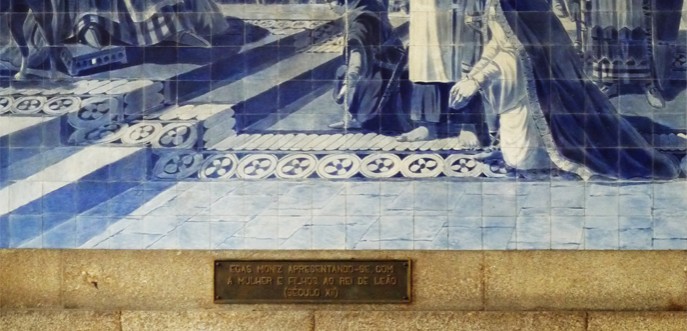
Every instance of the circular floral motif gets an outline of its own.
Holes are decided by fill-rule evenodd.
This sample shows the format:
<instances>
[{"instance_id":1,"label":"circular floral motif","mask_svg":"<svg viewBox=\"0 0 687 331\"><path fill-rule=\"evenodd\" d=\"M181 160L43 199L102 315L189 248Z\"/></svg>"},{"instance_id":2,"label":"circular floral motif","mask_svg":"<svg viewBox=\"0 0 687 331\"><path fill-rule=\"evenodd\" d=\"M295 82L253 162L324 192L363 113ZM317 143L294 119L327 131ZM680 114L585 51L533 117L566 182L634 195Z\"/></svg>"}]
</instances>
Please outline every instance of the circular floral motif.
<instances>
[{"instance_id":1,"label":"circular floral motif","mask_svg":"<svg viewBox=\"0 0 687 331\"><path fill-rule=\"evenodd\" d=\"M121 138L128 125L124 123L108 123L110 124L105 124L97 128L89 129L80 129L74 132L70 138L70 143L79 144L100 144L113 142Z\"/></svg>"},{"instance_id":2,"label":"circular floral motif","mask_svg":"<svg viewBox=\"0 0 687 331\"><path fill-rule=\"evenodd\" d=\"M280 160L277 166L276 173L277 177L287 179L295 179L306 178L312 174L316 170L317 164L317 159L315 156L308 154L293 154L285 157Z\"/></svg>"},{"instance_id":3,"label":"circular floral motif","mask_svg":"<svg viewBox=\"0 0 687 331\"><path fill-rule=\"evenodd\" d=\"M393 154L384 153L382 154L372 154L365 157L362 161L362 165L360 171L365 177L372 178L390 178L397 174L401 169L402 160L397 155Z\"/></svg>"},{"instance_id":4,"label":"circular floral motif","mask_svg":"<svg viewBox=\"0 0 687 331\"><path fill-rule=\"evenodd\" d=\"M129 127L122 137L122 142L126 144L139 145L145 144L157 139L162 130L162 124L157 122L141 122L133 125Z\"/></svg>"},{"instance_id":5,"label":"circular floral motif","mask_svg":"<svg viewBox=\"0 0 687 331\"><path fill-rule=\"evenodd\" d=\"M342 179L349 178L356 174L360 168L361 161L356 154L332 154L324 157L320 160L317 170L318 175L323 178L334 179Z\"/></svg>"},{"instance_id":6,"label":"circular floral motif","mask_svg":"<svg viewBox=\"0 0 687 331\"><path fill-rule=\"evenodd\" d=\"M14 104L14 99L10 96L0 96L0 114L2 114L6 113L11 110Z\"/></svg>"},{"instance_id":7,"label":"circular floral motif","mask_svg":"<svg viewBox=\"0 0 687 331\"><path fill-rule=\"evenodd\" d=\"M238 178L251 179L259 179L266 178L273 174L277 166L278 161L276 156L268 154L254 154L244 157L240 162L237 171Z\"/></svg>"},{"instance_id":8,"label":"circular floral motif","mask_svg":"<svg viewBox=\"0 0 687 331\"><path fill-rule=\"evenodd\" d=\"M173 123L165 126L157 140L153 142L153 147L182 148L187 148L191 147L196 143L198 135L196 128L192 123Z\"/></svg>"},{"instance_id":9,"label":"circular floral motif","mask_svg":"<svg viewBox=\"0 0 687 331\"><path fill-rule=\"evenodd\" d=\"M443 164L443 160L440 155L432 154L414 154L406 157L403 161L403 166L401 170L404 176L411 178L429 178L438 176L442 171L444 167Z\"/></svg>"},{"instance_id":10,"label":"circular floral motif","mask_svg":"<svg viewBox=\"0 0 687 331\"><path fill-rule=\"evenodd\" d=\"M199 178L206 179L223 179L232 177L236 173L236 169L238 164L238 160L236 156L232 154L220 155L213 155L206 159L200 167Z\"/></svg>"},{"instance_id":11,"label":"circular floral motif","mask_svg":"<svg viewBox=\"0 0 687 331\"><path fill-rule=\"evenodd\" d=\"M60 96L49 99L43 108L43 110L46 114L58 116L60 115L77 111L81 106L81 99L77 97L71 96Z\"/></svg>"},{"instance_id":12,"label":"circular floral motif","mask_svg":"<svg viewBox=\"0 0 687 331\"><path fill-rule=\"evenodd\" d=\"M89 128L98 127L113 121L115 117L121 110L121 102L115 97L108 97L100 96L98 97L94 97L83 100L81 104L81 109L75 112L69 113L68 122L73 126L77 128Z\"/></svg>"},{"instance_id":13,"label":"circular floral motif","mask_svg":"<svg viewBox=\"0 0 687 331\"><path fill-rule=\"evenodd\" d=\"M446 158L445 163L444 173L448 176L455 177L475 177L479 176L482 172L483 167L481 162L477 160L470 156L461 154L453 154Z\"/></svg>"},{"instance_id":14,"label":"circular floral motif","mask_svg":"<svg viewBox=\"0 0 687 331\"><path fill-rule=\"evenodd\" d=\"M23 115L34 114L38 113L42 109L46 103L46 98L41 96L26 96L15 100L12 110L14 113Z\"/></svg>"},{"instance_id":15,"label":"circular floral motif","mask_svg":"<svg viewBox=\"0 0 687 331\"><path fill-rule=\"evenodd\" d=\"M204 157L198 153L187 151L178 151L180 152L165 153L157 162L153 170L153 174L158 178L167 179L183 179L188 177L199 170Z\"/></svg>"},{"instance_id":16,"label":"circular floral motif","mask_svg":"<svg viewBox=\"0 0 687 331\"><path fill-rule=\"evenodd\" d=\"M504 160L500 159L490 159L484 161L483 169L483 173L488 177L495 178L500 178L508 176L509 169Z\"/></svg>"}]
</instances>

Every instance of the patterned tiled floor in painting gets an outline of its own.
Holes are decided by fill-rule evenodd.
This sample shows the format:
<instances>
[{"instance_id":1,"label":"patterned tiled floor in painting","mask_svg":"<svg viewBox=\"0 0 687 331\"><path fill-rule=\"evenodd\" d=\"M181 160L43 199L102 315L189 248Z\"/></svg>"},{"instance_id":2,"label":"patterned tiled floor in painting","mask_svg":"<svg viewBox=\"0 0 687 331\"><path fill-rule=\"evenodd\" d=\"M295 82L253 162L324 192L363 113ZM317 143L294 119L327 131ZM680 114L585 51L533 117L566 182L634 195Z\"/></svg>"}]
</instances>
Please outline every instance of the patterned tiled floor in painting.
<instances>
[{"instance_id":1,"label":"patterned tiled floor in painting","mask_svg":"<svg viewBox=\"0 0 687 331\"><path fill-rule=\"evenodd\" d=\"M10 242L11 246L40 248L51 247L166 249L456 249L687 249L687 229L684 225L684 202L687 197L687 183L679 182L627 185L570 181L549 182L408 181L360 182L342 181L236 181L223 183L191 182L171 184L151 184L131 189L112 199L110 205L97 207L78 215L47 231L41 232L42 217L18 216L10 218L10 231L16 231L31 239L20 243ZM128 204L138 206L120 217L116 209Z\"/></svg>"},{"instance_id":2,"label":"patterned tiled floor in painting","mask_svg":"<svg viewBox=\"0 0 687 331\"><path fill-rule=\"evenodd\" d=\"M671 181L586 181L558 174L524 179L513 175L498 161L486 161L453 137L414 143L398 142L393 136L332 130L326 126L341 117L341 108L332 101L333 75L341 61L343 39L328 5L305 7L259 7L222 5L223 14L242 20L244 34L226 36L214 50L157 46L139 54L140 62L53 83L43 79L24 81L3 80L0 89L0 248L171 249L423 249L435 250L576 249L687 249L687 182L684 177ZM610 100L625 115L644 115L659 123L685 131L687 94L683 89L670 98L665 110L649 110L643 94L624 94ZM659 148L682 157L687 149L687 135L655 132L641 132ZM171 50L194 61L161 64L145 59L160 57ZM398 34L407 35L407 17L397 13L391 19ZM675 73L684 85L685 71L681 66Z\"/></svg>"}]
</instances>

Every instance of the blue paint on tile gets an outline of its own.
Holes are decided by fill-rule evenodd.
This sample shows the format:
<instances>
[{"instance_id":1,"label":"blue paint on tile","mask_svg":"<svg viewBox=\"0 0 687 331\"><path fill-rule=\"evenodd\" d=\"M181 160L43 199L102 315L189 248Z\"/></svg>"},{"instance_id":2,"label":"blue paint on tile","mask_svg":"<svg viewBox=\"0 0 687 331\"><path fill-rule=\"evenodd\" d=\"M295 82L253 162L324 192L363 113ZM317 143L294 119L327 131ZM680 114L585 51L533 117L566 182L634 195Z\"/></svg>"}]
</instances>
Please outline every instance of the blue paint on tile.
<instances>
[{"instance_id":1,"label":"blue paint on tile","mask_svg":"<svg viewBox=\"0 0 687 331\"><path fill-rule=\"evenodd\" d=\"M551 183L538 183L524 182L522 183L518 183L517 192L517 201L518 215L524 216L541 215L549 215L551 212Z\"/></svg>"},{"instance_id":2,"label":"blue paint on tile","mask_svg":"<svg viewBox=\"0 0 687 331\"><path fill-rule=\"evenodd\" d=\"M445 215L439 215L437 216L415 216L413 220L414 222L413 239L417 241L434 241L441 233L445 234L444 230L448 227L448 217Z\"/></svg>"},{"instance_id":3,"label":"blue paint on tile","mask_svg":"<svg viewBox=\"0 0 687 331\"><path fill-rule=\"evenodd\" d=\"M10 215L8 219L9 223L8 229L9 237L8 247L13 248L17 248L23 243L29 240L42 237L43 228L43 215Z\"/></svg>"},{"instance_id":4,"label":"blue paint on tile","mask_svg":"<svg viewBox=\"0 0 687 331\"><path fill-rule=\"evenodd\" d=\"M380 223L378 217L366 217L362 216L360 217L351 216L345 217L346 221L346 249L359 249L363 246L367 246L369 242L376 242L376 248L379 249Z\"/></svg>"},{"instance_id":5,"label":"blue paint on tile","mask_svg":"<svg viewBox=\"0 0 687 331\"><path fill-rule=\"evenodd\" d=\"M551 218L547 215L539 215L535 216L520 216L517 218L516 235L516 243L517 249L547 249L551 248Z\"/></svg>"},{"instance_id":6,"label":"blue paint on tile","mask_svg":"<svg viewBox=\"0 0 687 331\"><path fill-rule=\"evenodd\" d=\"M581 248L584 244L584 217L568 216L552 216L551 221L551 249L562 249Z\"/></svg>"},{"instance_id":7,"label":"blue paint on tile","mask_svg":"<svg viewBox=\"0 0 687 331\"><path fill-rule=\"evenodd\" d=\"M296 232L285 238L280 237L279 249L301 249L303 250L312 249L313 237L313 232L311 226L306 226L298 229Z\"/></svg>"},{"instance_id":8,"label":"blue paint on tile","mask_svg":"<svg viewBox=\"0 0 687 331\"><path fill-rule=\"evenodd\" d=\"M551 183L551 205L553 209L561 208L566 209L583 209L585 205L586 190L585 183L581 182L560 182L560 183Z\"/></svg>"},{"instance_id":9,"label":"blue paint on tile","mask_svg":"<svg viewBox=\"0 0 687 331\"><path fill-rule=\"evenodd\" d=\"M511 248L514 238L514 228L504 228L495 227L491 228L483 228L482 238L483 242L481 247L486 250L503 250Z\"/></svg>"},{"instance_id":10,"label":"blue paint on tile","mask_svg":"<svg viewBox=\"0 0 687 331\"><path fill-rule=\"evenodd\" d=\"M610 185L590 184L587 188L587 194L585 207L586 207L585 215L602 216L607 216L618 215L619 211L619 196L618 187Z\"/></svg>"},{"instance_id":11,"label":"blue paint on tile","mask_svg":"<svg viewBox=\"0 0 687 331\"><path fill-rule=\"evenodd\" d=\"M687 249L687 240L681 239L654 239L653 244L653 249L660 250L683 250Z\"/></svg>"},{"instance_id":12,"label":"blue paint on tile","mask_svg":"<svg viewBox=\"0 0 687 331\"><path fill-rule=\"evenodd\" d=\"M436 234L432 240L420 240L418 239L414 240L414 249L419 250L449 250L449 228L446 226L440 229Z\"/></svg>"},{"instance_id":13,"label":"blue paint on tile","mask_svg":"<svg viewBox=\"0 0 687 331\"><path fill-rule=\"evenodd\" d=\"M0 198L0 247L66 248L219 249L428 249L681 249L687 240L687 180L625 180L595 177L586 182L570 174L498 169L498 155L487 156L490 164L482 164L483 149L457 150L455 126L473 116L462 111L440 128L441 140L397 144L395 137L402 132L380 133L374 125L360 130L338 130L328 126L342 118L344 106L334 103L337 68L345 62L342 34L345 23L324 4L255 5L236 0L221 1L222 13L195 13L201 15L227 15L228 32L205 37L212 47L192 47L176 43L176 35L154 45L125 45L129 63L108 65L84 72L65 83L41 79L24 82L11 80L12 70L0 62L0 96L11 96L14 104L4 109L10 99L0 99ZM685 158L685 89L678 84L666 91L666 107L653 112L640 88L630 81L608 100L647 141L661 151ZM87 156L62 176L46 179L43 171L60 162L74 161L97 148L127 149L128 155L92 171ZM42 107L31 114L21 114L23 107L73 94L82 104L67 114L49 114L57 104ZM310 175L294 179L284 172L287 157L318 158L314 168L305 169ZM350 178L327 179L323 157L343 154L347 159L334 167L354 167ZM396 35L407 42L409 28L404 12L396 12L392 20ZM190 128L163 135L184 146L161 145L162 131L185 124ZM250 169L267 168L266 179L247 179ZM559 122L554 134L567 129L563 112L550 118ZM246 147L269 136L281 134L269 145ZM277 159L250 163L246 158L261 154ZM222 169L210 167L211 157L225 157ZM409 178L430 173L412 171L437 166L430 178ZM386 178L376 178L363 170L390 171ZM101 98L113 101L90 108L81 106ZM149 84L123 93L109 88ZM674 70L674 79L685 81L684 69ZM569 40L563 33L552 41L568 45ZM598 142L604 133L598 130L587 141ZM684 40L678 40L677 55L684 56ZM133 130L143 124L152 124L151 132ZM574 23L562 21L574 39ZM151 133L149 142L128 141ZM368 163L381 155L390 158L379 164ZM418 156L430 158L413 165L409 159ZM587 40L581 44L591 50L593 42ZM2 52L6 60L12 60L12 52ZM35 66L38 71L48 69L45 63ZM601 152L618 155L619 148ZM575 95L570 100L594 99ZM406 92L404 79L399 90ZM20 97L30 101L19 105Z\"/></svg>"},{"instance_id":14,"label":"blue paint on tile","mask_svg":"<svg viewBox=\"0 0 687 331\"><path fill-rule=\"evenodd\" d=\"M18 148L8 148L8 160L9 164L3 165L0 169L4 172L6 177L0 181L0 187L6 186L12 181L23 180L58 162L79 151L79 148L67 147L52 148L18 147Z\"/></svg>"},{"instance_id":15,"label":"blue paint on tile","mask_svg":"<svg viewBox=\"0 0 687 331\"><path fill-rule=\"evenodd\" d=\"M9 229L9 216L7 215L2 215L4 216L0 216L0 248L7 248L9 247L10 237L11 235Z\"/></svg>"},{"instance_id":16,"label":"blue paint on tile","mask_svg":"<svg viewBox=\"0 0 687 331\"><path fill-rule=\"evenodd\" d=\"M44 220L44 227L42 239L43 244L43 248L60 249L71 248L76 247L77 241L76 242L77 226L76 219L61 223L57 226L52 226L46 225L49 223L50 215L45 215Z\"/></svg>"},{"instance_id":17,"label":"blue paint on tile","mask_svg":"<svg viewBox=\"0 0 687 331\"><path fill-rule=\"evenodd\" d=\"M483 227L482 231L483 248L487 250L498 250L507 249L513 245L517 240L515 231L516 227L516 221L511 217L484 217L482 227Z\"/></svg>"},{"instance_id":18,"label":"blue paint on tile","mask_svg":"<svg viewBox=\"0 0 687 331\"><path fill-rule=\"evenodd\" d=\"M380 249L387 250L409 250L413 249L414 243L412 240L406 239L403 239L399 240L384 240L380 241Z\"/></svg>"},{"instance_id":19,"label":"blue paint on tile","mask_svg":"<svg viewBox=\"0 0 687 331\"><path fill-rule=\"evenodd\" d=\"M347 203L348 197L344 194L340 192L333 196L329 198L322 208L318 210L314 210L314 214L318 215L327 216L337 216L344 217L347 213Z\"/></svg>"},{"instance_id":20,"label":"blue paint on tile","mask_svg":"<svg viewBox=\"0 0 687 331\"><path fill-rule=\"evenodd\" d=\"M658 216L654 218L654 234L655 238L660 239L687 239L687 219L683 216L672 217L670 216Z\"/></svg>"},{"instance_id":21,"label":"blue paint on tile","mask_svg":"<svg viewBox=\"0 0 687 331\"><path fill-rule=\"evenodd\" d=\"M419 211L432 211L443 212L447 211L449 202L448 197L449 187L447 183L443 182L417 182L414 186L414 210Z\"/></svg>"},{"instance_id":22,"label":"blue paint on tile","mask_svg":"<svg viewBox=\"0 0 687 331\"><path fill-rule=\"evenodd\" d=\"M190 249L210 249L210 224L207 219L199 218L195 218L193 219L182 223L173 231L178 233L179 242L183 243L183 247L187 247Z\"/></svg>"},{"instance_id":23,"label":"blue paint on tile","mask_svg":"<svg viewBox=\"0 0 687 331\"><path fill-rule=\"evenodd\" d=\"M95 216L78 216L75 220L75 232L76 247L80 247L87 242L92 238L99 234L104 233L109 226L114 222L114 219L109 217Z\"/></svg>"},{"instance_id":24,"label":"blue paint on tile","mask_svg":"<svg viewBox=\"0 0 687 331\"><path fill-rule=\"evenodd\" d=\"M164 237L164 236L157 234L124 233L119 233L114 235L111 239L98 246L93 248L106 248L129 249L148 249L152 247L155 243Z\"/></svg>"},{"instance_id":25,"label":"blue paint on tile","mask_svg":"<svg viewBox=\"0 0 687 331\"><path fill-rule=\"evenodd\" d=\"M619 219L619 230L634 229L653 229L653 218L650 216L620 216Z\"/></svg>"},{"instance_id":26,"label":"blue paint on tile","mask_svg":"<svg viewBox=\"0 0 687 331\"><path fill-rule=\"evenodd\" d=\"M516 185L513 183L483 183L482 208L482 215L486 217L509 217L513 218L518 214L517 207Z\"/></svg>"},{"instance_id":27,"label":"blue paint on tile","mask_svg":"<svg viewBox=\"0 0 687 331\"><path fill-rule=\"evenodd\" d=\"M609 230L592 228L590 229L586 228L585 231L584 245L585 249L596 250L617 250L619 247L619 235L618 231Z\"/></svg>"},{"instance_id":28,"label":"blue paint on tile","mask_svg":"<svg viewBox=\"0 0 687 331\"><path fill-rule=\"evenodd\" d=\"M383 216L379 218L380 226L380 240L385 241L412 241L414 238L414 220L412 215L400 215L396 216Z\"/></svg>"},{"instance_id":29,"label":"blue paint on tile","mask_svg":"<svg viewBox=\"0 0 687 331\"><path fill-rule=\"evenodd\" d=\"M210 248L213 249L217 248L224 242L231 238L235 235L245 226L245 222L235 221L216 221L210 223Z\"/></svg>"},{"instance_id":30,"label":"blue paint on tile","mask_svg":"<svg viewBox=\"0 0 687 331\"><path fill-rule=\"evenodd\" d=\"M636 228L632 228L630 229L622 229L619 234L619 249L624 250L638 250L645 249L648 247L652 247L652 237L653 233L650 229Z\"/></svg>"},{"instance_id":31,"label":"blue paint on tile","mask_svg":"<svg viewBox=\"0 0 687 331\"><path fill-rule=\"evenodd\" d=\"M624 186L619 188L619 215L628 215L626 216L634 215L643 216L645 219L652 215L653 201L653 187L650 185L632 185L630 186Z\"/></svg>"},{"instance_id":32,"label":"blue paint on tile","mask_svg":"<svg viewBox=\"0 0 687 331\"><path fill-rule=\"evenodd\" d=\"M345 209L347 215L356 216L376 216L380 214L381 210L381 201L379 195L355 194L348 194L345 199L346 211Z\"/></svg>"}]
</instances>

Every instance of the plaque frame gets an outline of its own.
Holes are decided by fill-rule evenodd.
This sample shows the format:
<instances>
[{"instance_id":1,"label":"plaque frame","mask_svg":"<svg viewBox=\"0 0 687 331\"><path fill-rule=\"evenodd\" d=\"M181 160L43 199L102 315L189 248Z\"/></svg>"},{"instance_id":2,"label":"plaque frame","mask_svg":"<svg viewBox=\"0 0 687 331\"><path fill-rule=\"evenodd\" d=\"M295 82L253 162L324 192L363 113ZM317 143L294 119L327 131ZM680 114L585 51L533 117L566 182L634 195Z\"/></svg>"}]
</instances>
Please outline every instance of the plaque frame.
<instances>
[{"instance_id":1,"label":"plaque frame","mask_svg":"<svg viewBox=\"0 0 687 331\"><path fill-rule=\"evenodd\" d=\"M213 261L213 298L215 304L407 304L412 303L412 275L413 265L411 259L221 259ZM229 287L250 286L243 284L237 284L227 285L227 277L236 276L229 269L249 266L253 268L257 265L281 265L284 272L289 266L300 265L311 266L323 266L342 265L359 271L366 266L392 265L396 271L376 273L372 267L368 273L354 272L350 277L364 277L358 275L368 275L374 277L374 275L391 275L392 279L396 279L397 283L392 285L386 284L367 284L363 285L353 284L337 284L337 286L350 286L341 290L343 293L342 297L322 297L289 298L285 296L288 284L257 284L261 285L271 285L273 290L278 290L284 295L280 296L274 295L275 291L270 294L262 293L267 289L255 286L255 291L251 291L239 289L232 291ZM304 287L312 290L321 289L324 284L318 284ZM382 297L363 290L376 287L376 292L382 293ZM284 276L276 276L278 273L267 273L267 277L287 277L287 273L280 273ZM253 277L250 282L268 282L267 278L262 280L257 277ZM313 272L320 281L325 273ZM383 291L376 285L382 285L391 291ZM333 273L330 277L345 277L338 273Z\"/></svg>"}]
</instances>

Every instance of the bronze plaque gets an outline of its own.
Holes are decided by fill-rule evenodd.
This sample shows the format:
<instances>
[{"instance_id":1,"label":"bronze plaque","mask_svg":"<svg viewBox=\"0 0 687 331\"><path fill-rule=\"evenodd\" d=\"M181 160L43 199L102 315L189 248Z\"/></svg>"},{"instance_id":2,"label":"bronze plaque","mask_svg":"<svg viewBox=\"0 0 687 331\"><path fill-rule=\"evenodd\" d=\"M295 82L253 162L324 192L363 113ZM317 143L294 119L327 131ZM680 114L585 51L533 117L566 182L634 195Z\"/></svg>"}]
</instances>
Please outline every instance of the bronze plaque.
<instances>
[{"instance_id":1,"label":"bronze plaque","mask_svg":"<svg viewBox=\"0 0 687 331\"><path fill-rule=\"evenodd\" d=\"M220 260L215 262L214 283L215 303L409 303L411 299L411 260Z\"/></svg>"}]
</instances>

